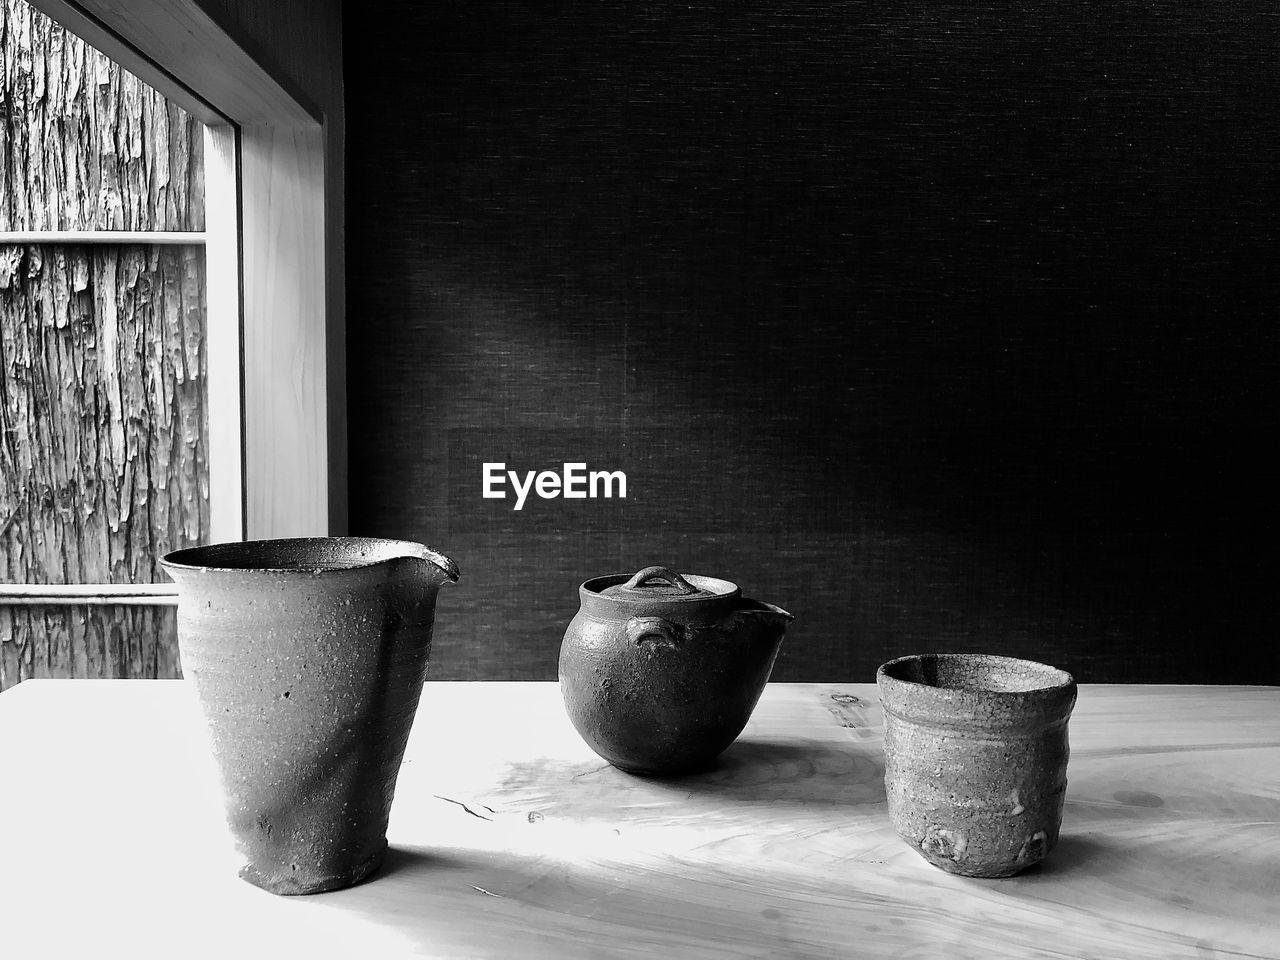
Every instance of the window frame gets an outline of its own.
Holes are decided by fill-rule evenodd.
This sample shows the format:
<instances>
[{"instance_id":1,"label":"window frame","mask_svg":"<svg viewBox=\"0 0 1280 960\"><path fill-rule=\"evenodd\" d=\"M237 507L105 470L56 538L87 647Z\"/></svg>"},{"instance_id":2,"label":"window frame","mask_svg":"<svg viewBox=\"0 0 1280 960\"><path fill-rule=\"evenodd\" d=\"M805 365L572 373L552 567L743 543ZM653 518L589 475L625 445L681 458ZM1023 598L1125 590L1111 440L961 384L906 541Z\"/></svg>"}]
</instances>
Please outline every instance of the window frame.
<instances>
[{"instance_id":1,"label":"window frame","mask_svg":"<svg viewBox=\"0 0 1280 960\"><path fill-rule=\"evenodd\" d=\"M342 264L329 261L340 248L327 233L326 193L342 189L326 167L326 143L332 127L319 109L253 56L195 0L28 0L205 124L207 337L211 540L220 541L345 533L345 399L341 376L329 377L329 369L341 370L344 348Z\"/></svg>"}]
</instances>

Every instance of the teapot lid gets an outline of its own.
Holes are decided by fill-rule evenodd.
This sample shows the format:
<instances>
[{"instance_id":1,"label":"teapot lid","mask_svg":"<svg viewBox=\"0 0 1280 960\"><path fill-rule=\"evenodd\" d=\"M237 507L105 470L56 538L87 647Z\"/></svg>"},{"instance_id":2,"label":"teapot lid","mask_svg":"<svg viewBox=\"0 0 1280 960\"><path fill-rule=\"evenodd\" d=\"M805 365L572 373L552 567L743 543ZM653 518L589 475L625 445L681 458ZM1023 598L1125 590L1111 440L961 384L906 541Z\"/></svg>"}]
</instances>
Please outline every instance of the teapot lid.
<instances>
[{"instance_id":1,"label":"teapot lid","mask_svg":"<svg viewBox=\"0 0 1280 960\"><path fill-rule=\"evenodd\" d=\"M731 582L715 578L681 574L661 566L649 566L631 575L624 574L604 576L585 581L579 589L583 612L606 620L650 616L671 616L686 622L711 622L736 609L742 602L739 586Z\"/></svg>"},{"instance_id":2,"label":"teapot lid","mask_svg":"<svg viewBox=\"0 0 1280 960\"><path fill-rule=\"evenodd\" d=\"M649 602L684 602L735 597L741 592L736 584L722 579L692 575L683 575L664 567L655 565L644 568L627 579L625 575L600 578L583 585L588 589L615 600Z\"/></svg>"}]
</instances>

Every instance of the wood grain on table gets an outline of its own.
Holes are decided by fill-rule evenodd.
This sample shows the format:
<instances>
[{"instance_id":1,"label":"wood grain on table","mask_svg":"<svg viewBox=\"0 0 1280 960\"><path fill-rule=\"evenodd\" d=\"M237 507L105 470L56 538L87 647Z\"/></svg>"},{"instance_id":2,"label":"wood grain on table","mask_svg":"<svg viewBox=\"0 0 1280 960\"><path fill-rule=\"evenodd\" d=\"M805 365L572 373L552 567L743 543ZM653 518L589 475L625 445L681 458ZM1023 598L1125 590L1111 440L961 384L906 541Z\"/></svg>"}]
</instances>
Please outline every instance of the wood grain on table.
<instances>
[{"instance_id":1,"label":"wood grain on table","mask_svg":"<svg viewBox=\"0 0 1280 960\"><path fill-rule=\"evenodd\" d=\"M107 954L127 949L132 956L733 957L1280 957L1280 688L1084 686L1071 724L1072 756L1061 846L1043 864L1012 880L966 880L932 868L893 834L885 812L879 700L870 684L777 684L769 686L747 730L709 773L671 780L642 780L617 771L593 755L568 724L554 683L428 683L398 785L387 864L376 879L354 889L305 898L276 898L237 879L220 820L215 776L205 756L188 685L162 681L30 681L0 697L0 803L0 950L11 957Z\"/></svg>"}]
</instances>

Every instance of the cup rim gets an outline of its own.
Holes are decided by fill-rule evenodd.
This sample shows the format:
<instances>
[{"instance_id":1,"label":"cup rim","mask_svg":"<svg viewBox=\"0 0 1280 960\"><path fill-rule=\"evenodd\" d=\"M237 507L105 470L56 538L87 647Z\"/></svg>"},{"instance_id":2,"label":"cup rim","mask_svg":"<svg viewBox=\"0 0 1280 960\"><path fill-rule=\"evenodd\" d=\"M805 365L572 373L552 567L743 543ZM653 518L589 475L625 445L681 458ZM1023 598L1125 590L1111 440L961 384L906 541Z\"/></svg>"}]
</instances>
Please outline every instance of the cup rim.
<instances>
[{"instance_id":1,"label":"cup rim","mask_svg":"<svg viewBox=\"0 0 1280 960\"><path fill-rule=\"evenodd\" d=\"M965 695L1014 699L1060 692L1075 687L1075 680L1071 673L1058 667L1038 661L1002 655L979 653L923 653L900 656L884 663L877 669L877 681L901 685L906 688L946 695ZM924 683L895 675L893 671L896 666L914 662L918 663L929 659L938 660L975 662L979 661L1028 666L1044 672L1051 681L1040 685L1023 689L1008 689L952 686Z\"/></svg>"}]
</instances>

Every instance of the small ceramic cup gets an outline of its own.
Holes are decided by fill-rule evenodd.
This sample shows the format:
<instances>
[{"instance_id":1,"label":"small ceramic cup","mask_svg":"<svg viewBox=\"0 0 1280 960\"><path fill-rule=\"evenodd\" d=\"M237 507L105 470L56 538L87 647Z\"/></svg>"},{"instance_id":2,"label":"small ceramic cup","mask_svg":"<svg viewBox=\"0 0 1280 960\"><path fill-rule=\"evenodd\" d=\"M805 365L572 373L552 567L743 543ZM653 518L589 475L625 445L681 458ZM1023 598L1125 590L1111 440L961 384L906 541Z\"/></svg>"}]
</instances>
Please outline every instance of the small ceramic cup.
<instances>
[{"instance_id":1,"label":"small ceramic cup","mask_svg":"<svg viewBox=\"0 0 1280 960\"><path fill-rule=\"evenodd\" d=\"M890 818L898 834L932 864L951 873L976 877L1010 877L1044 858L1057 845L1065 795L1068 748L1067 724L1078 693L1072 676L1063 670L1027 660L979 654L931 654L900 657L879 667L877 679L885 714L885 778Z\"/></svg>"}]
</instances>

